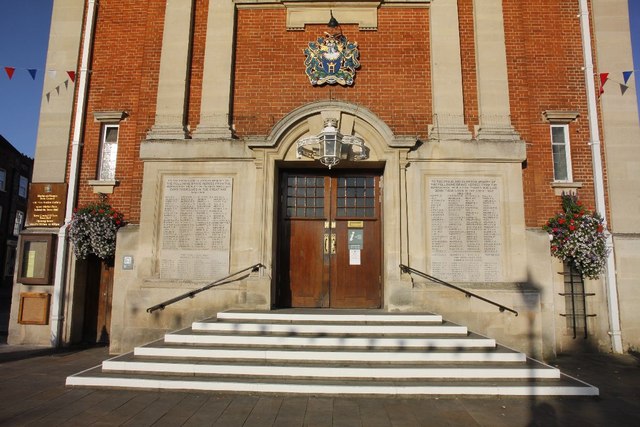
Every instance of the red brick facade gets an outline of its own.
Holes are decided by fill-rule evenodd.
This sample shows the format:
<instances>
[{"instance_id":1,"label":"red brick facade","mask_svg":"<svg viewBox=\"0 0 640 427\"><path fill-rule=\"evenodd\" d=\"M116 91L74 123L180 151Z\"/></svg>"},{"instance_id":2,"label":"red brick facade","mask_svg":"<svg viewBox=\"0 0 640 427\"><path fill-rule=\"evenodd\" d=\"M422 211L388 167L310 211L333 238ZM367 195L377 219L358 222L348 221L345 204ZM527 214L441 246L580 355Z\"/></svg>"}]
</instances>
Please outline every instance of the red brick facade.
<instances>
[{"instance_id":1,"label":"red brick facade","mask_svg":"<svg viewBox=\"0 0 640 427\"><path fill-rule=\"evenodd\" d=\"M287 31L285 8L238 9L231 114L236 136L266 135L277 122L294 109L314 101L334 99L361 105L378 115L396 135L412 135L424 140L432 121L429 8L382 8L378 10L378 31L359 31L356 25L343 25L342 30L349 40L358 42L362 61L353 86L312 86L304 72L304 47L329 29L323 25L307 25L304 31ZM578 111L581 116L569 126L574 181L583 183L578 193L588 206L593 207L593 188L580 33L577 2L544 1L533 4L516 0L503 0L512 124L527 144L527 160L523 172L526 225L538 227L561 206L551 185L553 174L549 125L541 117L544 110ZM125 1L101 0L98 10L82 154L81 184L78 203L82 205L98 199L86 182L95 178L101 125L93 120L94 111L123 110L129 114L120 127L116 177L120 183L108 200L123 211L130 222L139 222L143 164L139 157L139 147L154 122L164 15L164 1ZM471 131L478 123L478 105L472 0L458 0L465 120ZM188 94L187 119L190 129L194 131L199 121L208 7L208 0L196 0L194 5L192 54Z\"/></svg>"},{"instance_id":2,"label":"red brick facade","mask_svg":"<svg viewBox=\"0 0 640 427\"><path fill-rule=\"evenodd\" d=\"M268 134L273 125L293 109L314 101L333 99L355 103L371 110L387 123L396 134L426 137L427 126L431 121L431 84L429 52L429 17L427 9L398 9L379 9L377 31L359 31L356 25L343 25L342 30L349 40L358 42L362 62L353 87L331 86L313 87L305 74L303 51L310 41L314 41L329 29L323 25L308 25L304 31L286 31L285 10L241 10L238 14L238 31L235 68L234 103L234 120L238 135Z\"/></svg>"}]
</instances>

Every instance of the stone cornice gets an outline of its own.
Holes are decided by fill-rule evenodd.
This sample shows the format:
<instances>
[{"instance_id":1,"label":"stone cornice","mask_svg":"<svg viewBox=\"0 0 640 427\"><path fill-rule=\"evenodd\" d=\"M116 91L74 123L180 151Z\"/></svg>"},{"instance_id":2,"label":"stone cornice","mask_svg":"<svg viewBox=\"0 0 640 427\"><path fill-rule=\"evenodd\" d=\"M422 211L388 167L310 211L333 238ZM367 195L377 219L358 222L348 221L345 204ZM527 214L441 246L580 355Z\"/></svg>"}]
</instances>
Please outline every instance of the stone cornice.
<instances>
[{"instance_id":1,"label":"stone cornice","mask_svg":"<svg viewBox=\"0 0 640 427\"><path fill-rule=\"evenodd\" d=\"M286 28L291 31L304 30L305 25L312 24L326 24L329 20L332 13L340 24L358 24L360 31L377 30L377 10L381 7L387 6L392 7L427 7L432 0L361 0L333 2L329 1L297 0L276 1L272 0L234 0L237 7L242 9L255 8L285 8L287 13Z\"/></svg>"},{"instance_id":2,"label":"stone cornice","mask_svg":"<svg viewBox=\"0 0 640 427\"><path fill-rule=\"evenodd\" d=\"M567 124L571 122L576 120L579 115L579 113L575 111L553 110L545 110L542 114L544 120L552 124Z\"/></svg>"}]
</instances>

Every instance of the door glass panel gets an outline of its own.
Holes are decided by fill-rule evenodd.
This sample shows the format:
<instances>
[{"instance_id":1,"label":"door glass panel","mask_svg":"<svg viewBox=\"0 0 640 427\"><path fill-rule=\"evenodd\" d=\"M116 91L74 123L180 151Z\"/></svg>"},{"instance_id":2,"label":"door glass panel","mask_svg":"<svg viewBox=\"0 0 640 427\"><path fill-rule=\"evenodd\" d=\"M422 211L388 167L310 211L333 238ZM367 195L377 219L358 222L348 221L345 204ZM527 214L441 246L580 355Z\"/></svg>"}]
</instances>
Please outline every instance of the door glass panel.
<instances>
[{"instance_id":1,"label":"door glass panel","mask_svg":"<svg viewBox=\"0 0 640 427\"><path fill-rule=\"evenodd\" d=\"M336 208L336 215L338 218L345 217L375 217L375 199L376 195L375 186L375 179L372 177L339 177L338 182Z\"/></svg>"},{"instance_id":2,"label":"door glass panel","mask_svg":"<svg viewBox=\"0 0 640 427\"><path fill-rule=\"evenodd\" d=\"M320 177L290 176L287 179L287 205L286 216L289 218L324 218L324 178Z\"/></svg>"}]
</instances>

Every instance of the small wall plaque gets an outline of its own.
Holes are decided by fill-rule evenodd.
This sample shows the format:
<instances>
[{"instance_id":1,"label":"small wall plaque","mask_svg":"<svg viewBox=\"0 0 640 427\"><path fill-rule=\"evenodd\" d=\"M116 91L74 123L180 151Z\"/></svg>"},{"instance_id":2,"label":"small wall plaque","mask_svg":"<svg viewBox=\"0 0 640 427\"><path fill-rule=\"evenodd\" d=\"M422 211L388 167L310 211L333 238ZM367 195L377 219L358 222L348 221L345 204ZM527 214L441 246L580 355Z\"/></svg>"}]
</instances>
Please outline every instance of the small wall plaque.
<instances>
[{"instance_id":1,"label":"small wall plaque","mask_svg":"<svg viewBox=\"0 0 640 427\"><path fill-rule=\"evenodd\" d=\"M20 300L18 323L32 325L48 325L49 309L50 293L20 293Z\"/></svg>"},{"instance_id":2,"label":"small wall plaque","mask_svg":"<svg viewBox=\"0 0 640 427\"><path fill-rule=\"evenodd\" d=\"M66 184L54 183L32 183L30 185L27 214L26 227L60 227L64 222L67 188Z\"/></svg>"}]
</instances>

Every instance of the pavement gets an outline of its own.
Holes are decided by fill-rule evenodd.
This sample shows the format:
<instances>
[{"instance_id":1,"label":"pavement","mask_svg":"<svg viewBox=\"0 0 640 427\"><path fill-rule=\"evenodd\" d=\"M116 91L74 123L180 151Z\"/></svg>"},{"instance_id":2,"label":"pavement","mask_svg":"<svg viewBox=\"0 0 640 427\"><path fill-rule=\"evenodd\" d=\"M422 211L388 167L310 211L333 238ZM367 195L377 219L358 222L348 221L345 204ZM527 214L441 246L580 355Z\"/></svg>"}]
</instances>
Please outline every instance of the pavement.
<instances>
[{"instance_id":1,"label":"pavement","mask_svg":"<svg viewBox=\"0 0 640 427\"><path fill-rule=\"evenodd\" d=\"M0 426L179 426L275 426L282 427L297 426L320 427L324 426L395 427L438 426L640 426L640 359L633 355L586 354L561 356L551 363L565 373L599 387L600 397L438 397L402 398L234 394L222 393L116 390L65 387L65 380L68 375L96 366L109 357L107 347L83 347L54 350L50 348L0 345Z\"/></svg>"}]
</instances>

